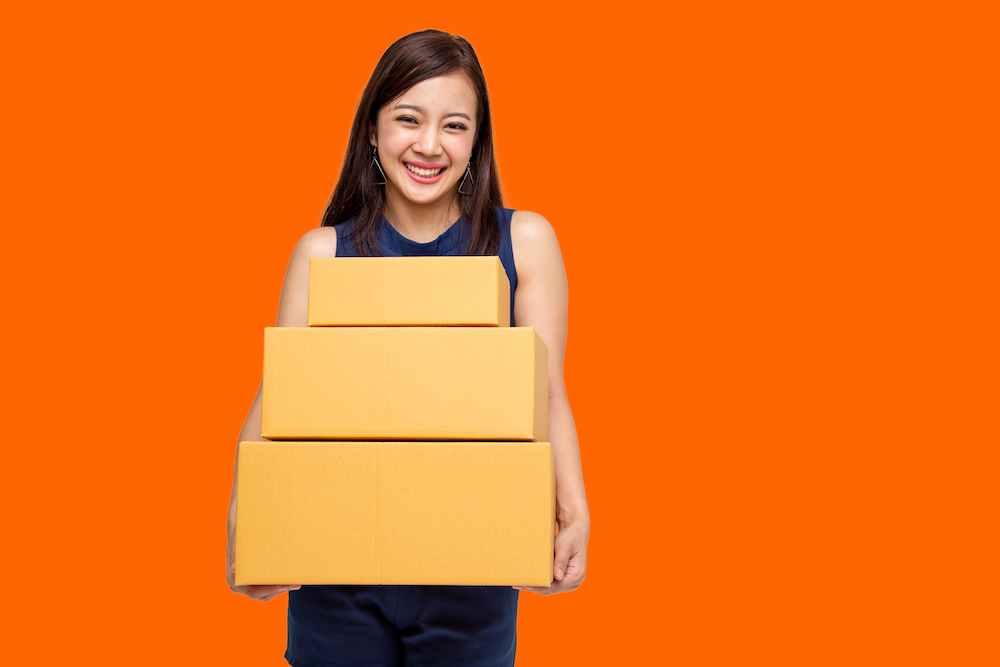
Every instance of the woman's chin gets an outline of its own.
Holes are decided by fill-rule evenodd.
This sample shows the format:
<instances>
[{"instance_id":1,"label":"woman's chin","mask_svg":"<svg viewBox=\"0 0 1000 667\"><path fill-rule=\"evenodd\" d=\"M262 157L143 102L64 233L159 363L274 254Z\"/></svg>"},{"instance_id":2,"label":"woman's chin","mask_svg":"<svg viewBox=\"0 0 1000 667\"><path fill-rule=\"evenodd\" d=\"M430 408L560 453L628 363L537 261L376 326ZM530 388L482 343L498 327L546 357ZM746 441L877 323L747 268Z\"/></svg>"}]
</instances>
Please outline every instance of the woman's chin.
<instances>
[{"instance_id":1,"label":"woman's chin","mask_svg":"<svg viewBox=\"0 0 1000 667\"><path fill-rule=\"evenodd\" d=\"M411 204L423 206L432 205L450 199L448 196L449 191L434 184L435 187L424 186L422 187L407 187L401 190L402 197Z\"/></svg>"}]
</instances>

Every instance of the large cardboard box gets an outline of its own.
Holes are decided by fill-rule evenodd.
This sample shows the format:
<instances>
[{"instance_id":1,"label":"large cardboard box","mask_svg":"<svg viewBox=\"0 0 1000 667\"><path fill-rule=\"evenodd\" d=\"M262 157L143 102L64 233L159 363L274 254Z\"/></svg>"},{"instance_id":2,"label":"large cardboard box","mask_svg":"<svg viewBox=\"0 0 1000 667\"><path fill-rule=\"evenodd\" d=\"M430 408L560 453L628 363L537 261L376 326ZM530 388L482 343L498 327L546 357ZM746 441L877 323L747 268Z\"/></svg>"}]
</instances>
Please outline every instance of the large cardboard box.
<instances>
[{"instance_id":1,"label":"large cardboard box","mask_svg":"<svg viewBox=\"0 0 1000 667\"><path fill-rule=\"evenodd\" d=\"M235 555L235 584L336 584L549 585L551 581L555 517L553 464L550 443L498 442L242 442L240 446Z\"/></svg>"},{"instance_id":2,"label":"large cardboard box","mask_svg":"<svg viewBox=\"0 0 1000 667\"><path fill-rule=\"evenodd\" d=\"M507 327L510 323L510 284L500 260L497 256L435 256L431 257L368 257L314 258L310 259L308 322L310 326L480 326Z\"/></svg>"},{"instance_id":3,"label":"large cardboard box","mask_svg":"<svg viewBox=\"0 0 1000 667\"><path fill-rule=\"evenodd\" d=\"M431 327L284 327L265 329L262 420L262 436L269 439L444 440L547 440L548 355L546 346L533 328Z\"/></svg>"}]
</instances>

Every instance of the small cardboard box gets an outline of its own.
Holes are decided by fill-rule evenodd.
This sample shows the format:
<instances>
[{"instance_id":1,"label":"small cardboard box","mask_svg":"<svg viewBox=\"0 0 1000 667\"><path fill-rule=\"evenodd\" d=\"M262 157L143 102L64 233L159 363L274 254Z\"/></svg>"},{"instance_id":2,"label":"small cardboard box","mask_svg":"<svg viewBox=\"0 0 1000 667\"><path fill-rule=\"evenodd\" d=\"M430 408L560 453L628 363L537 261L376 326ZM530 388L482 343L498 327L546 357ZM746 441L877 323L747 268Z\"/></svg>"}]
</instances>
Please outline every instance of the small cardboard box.
<instances>
[{"instance_id":1,"label":"small cardboard box","mask_svg":"<svg viewBox=\"0 0 1000 667\"><path fill-rule=\"evenodd\" d=\"M431 327L283 327L265 329L263 388L262 436L269 439L376 440L547 440L548 374L548 349L533 328Z\"/></svg>"},{"instance_id":2,"label":"small cardboard box","mask_svg":"<svg viewBox=\"0 0 1000 667\"><path fill-rule=\"evenodd\" d=\"M524 585L547 586L551 583L555 518L553 465L550 443L494 442L244 442L240 444L236 535L236 584L349 584Z\"/></svg>"},{"instance_id":3,"label":"small cardboard box","mask_svg":"<svg viewBox=\"0 0 1000 667\"><path fill-rule=\"evenodd\" d=\"M368 257L312 258L310 262L308 310L309 326L476 326L507 327L510 323L510 283L498 256L434 256L430 257Z\"/></svg>"}]
</instances>

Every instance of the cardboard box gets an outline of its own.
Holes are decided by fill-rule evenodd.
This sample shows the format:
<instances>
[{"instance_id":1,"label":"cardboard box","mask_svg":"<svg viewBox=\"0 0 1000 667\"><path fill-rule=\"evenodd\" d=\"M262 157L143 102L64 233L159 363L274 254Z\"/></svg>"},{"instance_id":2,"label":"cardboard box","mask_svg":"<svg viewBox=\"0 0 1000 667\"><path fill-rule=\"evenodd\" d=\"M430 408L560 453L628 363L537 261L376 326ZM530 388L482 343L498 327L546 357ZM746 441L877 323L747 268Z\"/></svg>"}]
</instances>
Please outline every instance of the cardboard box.
<instances>
[{"instance_id":1,"label":"cardboard box","mask_svg":"<svg viewBox=\"0 0 1000 667\"><path fill-rule=\"evenodd\" d=\"M548 355L546 346L533 328L431 327L286 327L265 329L262 434L267 439L444 440L547 440Z\"/></svg>"},{"instance_id":2,"label":"cardboard box","mask_svg":"<svg viewBox=\"0 0 1000 667\"><path fill-rule=\"evenodd\" d=\"M519 585L548 586L551 582L555 517L553 464L550 443L488 442L244 442L240 444L236 535L236 584L360 584Z\"/></svg>"},{"instance_id":3,"label":"cardboard box","mask_svg":"<svg viewBox=\"0 0 1000 667\"><path fill-rule=\"evenodd\" d=\"M310 326L478 326L507 327L510 323L510 285L500 259L495 256L435 256L431 257L368 257L312 258L310 262L308 320Z\"/></svg>"}]
</instances>

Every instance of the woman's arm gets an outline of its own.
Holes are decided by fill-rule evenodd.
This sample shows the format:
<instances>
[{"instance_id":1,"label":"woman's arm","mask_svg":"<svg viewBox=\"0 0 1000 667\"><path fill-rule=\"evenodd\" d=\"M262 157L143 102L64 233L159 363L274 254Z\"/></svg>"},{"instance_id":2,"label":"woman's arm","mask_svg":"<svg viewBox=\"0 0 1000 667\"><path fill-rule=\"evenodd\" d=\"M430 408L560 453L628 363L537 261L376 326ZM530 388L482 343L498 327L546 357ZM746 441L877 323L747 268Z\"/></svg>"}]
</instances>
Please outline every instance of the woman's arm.
<instances>
[{"instance_id":1,"label":"woman's arm","mask_svg":"<svg viewBox=\"0 0 1000 667\"><path fill-rule=\"evenodd\" d=\"M286 271L280 299L276 326L303 327L308 326L308 290L309 258L314 257L334 257L336 253L336 233L333 227L321 227L305 234L295 248ZM228 538L227 557L227 582L233 591L261 601L266 601L290 589L298 589L299 585L236 586L234 582L235 568L235 549L236 509L239 451L239 441L261 441L262 387L261 383L240 433L237 445L236 462L227 525Z\"/></svg>"},{"instance_id":2,"label":"woman's arm","mask_svg":"<svg viewBox=\"0 0 1000 667\"><path fill-rule=\"evenodd\" d=\"M586 565L586 549L590 531L590 519L584 486L577 434L564 383L563 364L567 333L568 288L562 257L554 230L541 215L520 210L513 215L511 236L518 280L515 297L514 319L517 326L533 326L548 347L549 369L548 433L553 452L556 482L556 516L559 529L554 545L553 584L549 587L526 587L522 589L548 594L572 591L584 580Z\"/></svg>"}]
</instances>

